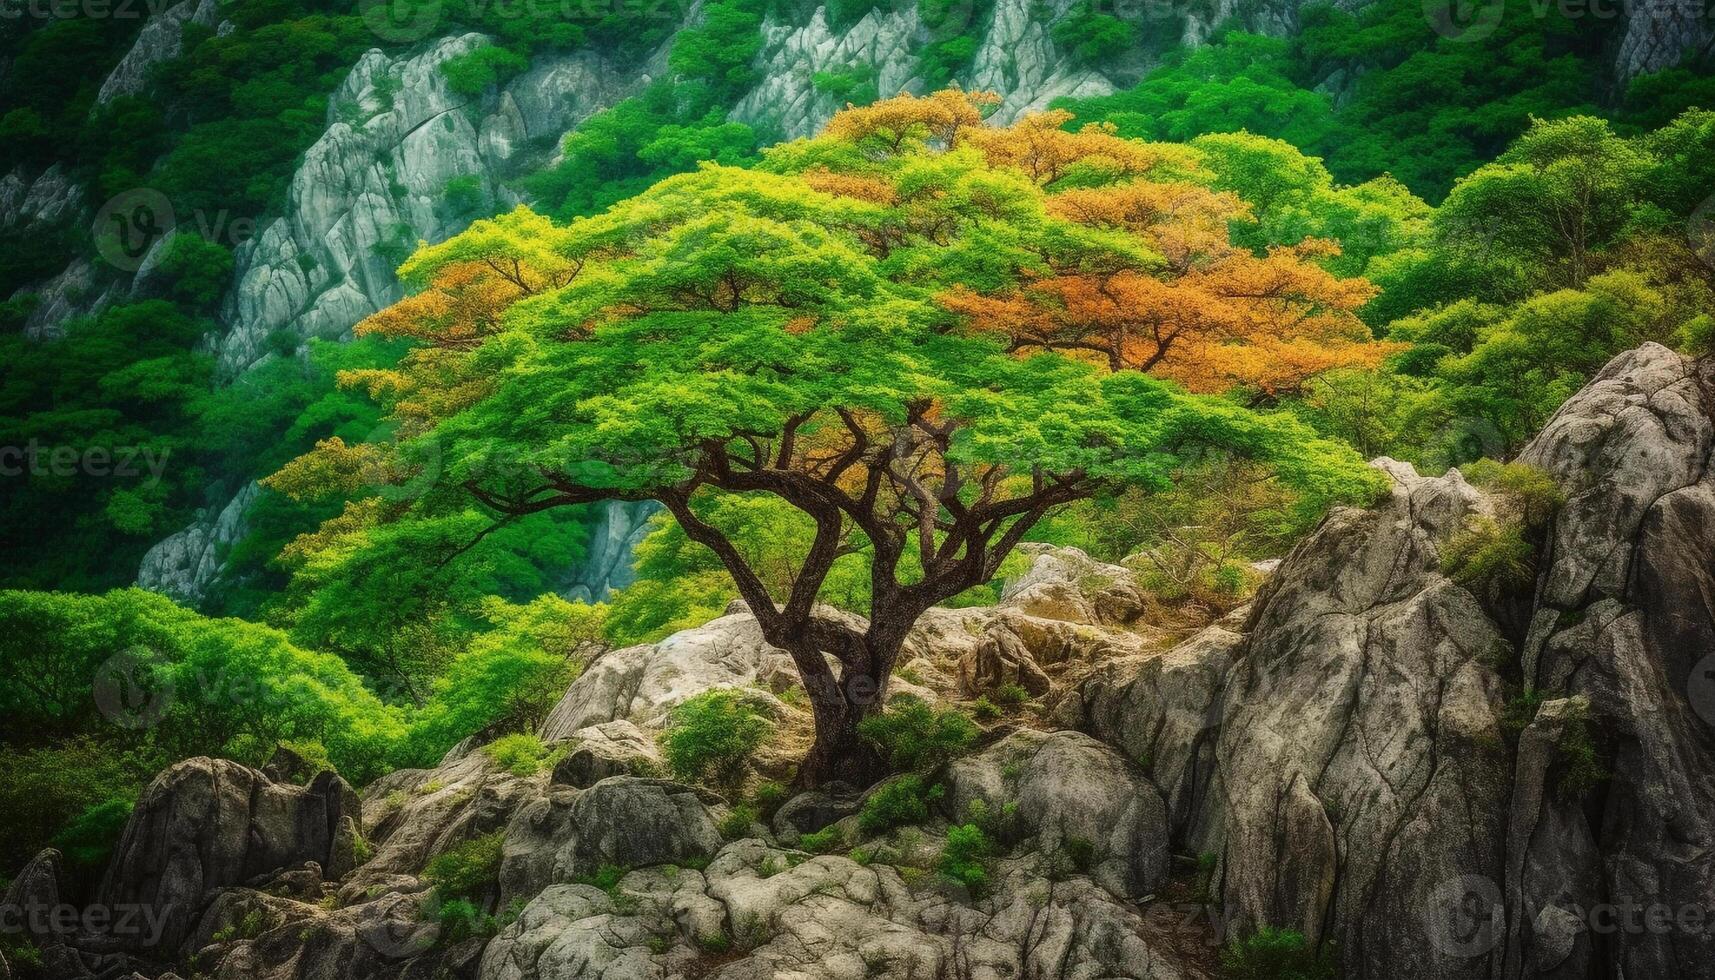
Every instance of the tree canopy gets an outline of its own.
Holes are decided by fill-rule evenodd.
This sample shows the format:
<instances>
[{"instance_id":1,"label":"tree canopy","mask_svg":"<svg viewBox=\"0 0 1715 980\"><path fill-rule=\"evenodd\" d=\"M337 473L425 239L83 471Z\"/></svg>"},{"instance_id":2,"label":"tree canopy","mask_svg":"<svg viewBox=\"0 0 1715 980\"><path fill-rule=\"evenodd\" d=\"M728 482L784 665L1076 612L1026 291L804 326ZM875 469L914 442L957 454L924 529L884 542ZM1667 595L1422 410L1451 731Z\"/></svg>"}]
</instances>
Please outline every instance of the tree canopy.
<instances>
[{"instance_id":1,"label":"tree canopy","mask_svg":"<svg viewBox=\"0 0 1715 980\"><path fill-rule=\"evenodd\" d=\"M806 770L819 779L856 751L851 731L887 678L906 632L923 610L993 577L1007 553L1051 510L1110 486L1167 487L1184 461L1214 451L1268 462L1283 480L1320 501L1361 496L1376 480L1349 449L1320 439L1294 421L1186 390L1146 369L1208 391L1272 381L1247 364L1287 364L1302 372L1376 356L1352 310L1370 294L1365 282L1338 278L1313 262L1334 248L1317 240L1256 254L1226 242L1226 224L1245 210L1233 196L1208 189L1214 177L1196 151L1121 139L1102 126L1067 132L1061 113L1029 116L1004 129L983 121L992 98L949 91L841 112L820 137L779 146L751 171L711 164L669 179L597 216L558 226L523 207L413 255L400 272L421 291L359 328L421 343L398 367L348 375L388 404L401 431L394 448L326 442L270 480L277 487L408 485L432 468L438 476L392 516L416 522L478 502L498 522L601 499L655 499L726 567L772 643L790 651L816 702L819 741ZM767 576L707 514L726 496L775 497L804 514L810 526L791 575ZM860 555L869 572L867 630L817 612L829 571L843 555ZM1105 288L1154 300L1099 334L1074 335L1067 306ZM1142 338L1177 330L1152 359ZM997 316L995 304L1034 308L1031 317Z\"/></svg>"}]
</instances>

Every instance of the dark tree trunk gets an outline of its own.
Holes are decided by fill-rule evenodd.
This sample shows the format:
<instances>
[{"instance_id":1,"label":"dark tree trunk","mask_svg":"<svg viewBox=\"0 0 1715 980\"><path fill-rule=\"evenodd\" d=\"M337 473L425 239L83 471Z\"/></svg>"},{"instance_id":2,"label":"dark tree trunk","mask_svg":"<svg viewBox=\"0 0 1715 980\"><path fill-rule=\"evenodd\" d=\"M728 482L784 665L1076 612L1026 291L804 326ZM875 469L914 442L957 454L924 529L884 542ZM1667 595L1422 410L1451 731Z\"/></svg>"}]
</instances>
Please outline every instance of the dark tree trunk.
<instances>
[{"instance_id":1,"label":"dark tree trunk","mask_svg":"<svg viewBox=\"0 0 1715 980\"><path fill-rule=\"evenodd\" d=\"M836 780L858 787L867 787L886 775L883 761L872 745L858 734L857 727L860 721L877 710L877 706L837 697L813 699L816 728L814 744L799 766L795 780L797 787L808 789Z\"/></svg>"},{"instance_id":2,"label":"dark tree trunk","mask_svg":"<svg viewBox=\"0 0 1715 980\"><path fill-rule=\"evenodd\" d=\"M866 718L881 711L891 673L913 619L894 623L878 617L864 638L861 650L845 650L838 679L830 671L805 680L816 723L815 743L799 767L795 782L799 788L812 788L834 779L859 787L866 787L888 775L886 762L871 743L858 734L858 725ZM823 655L818 651L814 655L819 661Z\"/></svg>"}]
</instances>

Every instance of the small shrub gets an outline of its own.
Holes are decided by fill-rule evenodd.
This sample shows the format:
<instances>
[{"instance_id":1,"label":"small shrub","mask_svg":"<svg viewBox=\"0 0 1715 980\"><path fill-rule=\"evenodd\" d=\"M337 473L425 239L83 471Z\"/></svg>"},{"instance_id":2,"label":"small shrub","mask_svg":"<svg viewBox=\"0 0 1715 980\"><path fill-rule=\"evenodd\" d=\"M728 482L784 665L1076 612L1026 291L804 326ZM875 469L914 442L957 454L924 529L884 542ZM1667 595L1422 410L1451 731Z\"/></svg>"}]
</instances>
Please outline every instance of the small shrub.
<instances>
[{"instance_id":1,"label":"small shrub","mask_svg":"<svg viewBox=\"0 0 1715 980\"><path fill-rule=\"evenodd\" d=\"M505 770L516 776L526 777L536 775L540 770L549 752L538 736L528 733L518 733L500 738L484 746L484 752Z\"/></svg>"},{"instance_id":2,"label":"small shrub","mask_svg":"<svg viewBox=\"0 0 1715 980\"><path fill-rule=\"evenodd\" d=\"M1452 536L1442 549L1441 568L1450 579L1475 590L1524 588L1534 580L1534 548L1524 537L1523 524L1516 522L1499 522L1492 518L1478 517L1468 522L1465 528Z\"/></svg>"},{"instance_id":3,"label":"small shrub","mask_svg":"<svg viewBox=\"0 0 1715 980\"><path fill-rule=\"evenodd\" d=\"M853 848L848 853L848 858L858 865L868 867L873 861L875 856L873 851L863 848Z\"/></svg>"},{"instance_id":4,"label":"small shrub","mask_svg":"<svg viewBox=\"0 0 1715 980\"><path fill-rule=\"evenodd\" d=\"M747 836L758 817L756 808L746 805L740 805L734 807L720 822L718 828L723 837L729 840L736 840Z\"/></svg>"},{"instance_id":5,"label":"small shrub","mask_svg":"<svg viewBox=\"0 0 1715 980\"><path fill-rule=\"evenodd\" d=\"M689 699L672 710L669 726L661 738L668 766L676 778L686 781L708 780L718 785L730 787L738 782L750 757L773 729L773 724L742 691L728 688L712 690Z\"/></svg>"},{"instance_id":6,"label":"small shrub","mask_svg":"<svg viewBox=\"0 0 1715 980\"><path fill-rule=\"evenodd\" d=\"M698 945L705 953L718 955L729 952L733 945L731 937L723 933L701 934L697 939Z\"/></svg>"},{"instance_id":7,"label":"small shrub","mask_svg":"<svg viewBox=\"0 0 1715 980\"><path fill-rule=\"evenodd\" d=\"M620 883L627 873L626 869L616 865L606 864L600 866L593 874L580 877L576 883L588 885L599 889L612 895L616 892Z\"/></svg>"},{"instance_id":8,"label":"small shrub","mask_svg":"<svg viewBox=\"0 0 1715 980\"><path fill-rule=\"evenodd\" d=\"M439 942L450 945L475 937L492 935L498 931L498 924L494 918L484 913L476 904L464 899L452 899L439 902L433 909L433 917L440 927Z\"/></svg>"},{"instance_id":9,"label":"small shrub","mask_svg":"<svg viewBox=\"0 0 1715 980\"><path fill-rule=\"evenodd\" d=\"M1003 713L1000 707L986 696L981 696L974 701L971 707L971 714L975 720L983 722L993 721L999 718Z\"/></svg>"},{"instance_id":10,"label":"small shrub","mask_svg":"<svg viewBox=\"0 0 1715 980\"><path fill-rule=\"evenodd\" d=\"M979 892L987 882L987 871L985 860L993 851L992 845L984 831L973 823L949 828L947 839L936 868L948 878L963 885L973 892Z\"/></svg>"},{"instance_id":11,"label":"small shrub","mask_svg":"<svg viewBox=\"0 0 1715 980\"><path fill-rule=\"evenodd\" d=\"M929 818L929 805L943 797L944 789L938 784L927 786L919 775L908 774L886 783L866 800L858 820L859 829L867 834L881 833L898 826L921 823Z\"/></svg>"},{"instance_id":12,"label":"small shrub","mask_svg":"<svg viewBox=\"0 0 1715 980\"><path fill-rule=\"evenodd\" d=\"M434 886L442 899L450 899L479 897L492 888L496 882L501 862L504 838L503 830L467 840L434 857L424 870L423 878Z\"/></svg>"},{"instance_id":13,"label":"small shrub","mask_svg":"<svg viewBox=\"0 0 1715 980\"><path fill-rule=\"evenodd\" d=\"M831 853L845 845L844 835L837 826L832 825L816 832L799 836L797 844L798 849L814 854L826 854Z\"/></svg>"},{"instance_id":14,"label":"small shrub","mask_svg":"<svg viewBox=\"0 0 1715 980\"><path fill-rule=\"evenodd\" d=\"M911 695L897 695L889 701L883 712L865 719L859 724L859 733L878 747L897 771L927 771L963 752L975 739L979 730L969 717L951 708L936 710L921 698Z\"/></svg>"},{"instance_id":15,"label":"small shrub","mask_svg":"<svg viewBox=\"0 0 1715 980\"><path fill-rule=\"evenodd\" d=\"M999 705L1010 708L1021 706L1030 700L1030 694L1024 687L1018 684L1006 684L995 690L994 701Z\"/></svg>"},{"instance_id":16,"label":"small shrub","mask_svg":"<svg viewBox=\"0 0 1715 980\"><path fill-rule=\"evenodd\" d=\"M1302 933L1265 927L1246 939L1233 941L1223 950L1221 958L1225 975L1232 980L1332 980L1338 974L1331 944L1318 951L1311 948Z\"/></svg>"},{"instance_id":17,"label":"small shrub","mask_svg":"<svg viewBox=\"0 0 1715 980\"><path fill-rule=\"evenodd\" d=\"M1019 816L1017 803L1010 801L1002 804L998 810L991 809L982 799L972 799L966 809L966 822L981 828L991 840L1004 844L1014 843L1025 836L1022 822Z\"/></svg>"},{"instance_id":18,"label":"small shrub","mask_svg":"<svg viewBox=\"0 0 1715 980\"><path fill-rule=\"evenodd\" d=\"M779 782L770 780L758 784L752 795L753 804L761 814L770 816L789 798L789 791L786 786Z\"/></svg>"}]
</instances>

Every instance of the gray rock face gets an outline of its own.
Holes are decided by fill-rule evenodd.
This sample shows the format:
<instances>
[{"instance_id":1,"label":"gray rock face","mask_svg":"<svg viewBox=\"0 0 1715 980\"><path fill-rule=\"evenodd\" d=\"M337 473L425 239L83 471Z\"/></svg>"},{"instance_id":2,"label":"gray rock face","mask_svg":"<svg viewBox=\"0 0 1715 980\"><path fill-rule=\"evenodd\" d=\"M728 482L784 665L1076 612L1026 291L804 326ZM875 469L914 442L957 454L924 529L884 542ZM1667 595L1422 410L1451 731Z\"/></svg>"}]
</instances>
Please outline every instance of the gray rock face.
<instances>
[{"instance_id":1,"label":"gray rock face","mask_svg":"<svg viewBox=\"0 0 1715 980\"><path fill-rule=\"evenodd\" d=\"M1168 830L1164 802L1142 770L1099 741L1076 732L1045 733L1023 729L980 753L954 761L949 768L947 800L955 820L965 818L973 801L981 801L990 814L1012 804L1024 832L1037 838L1032 849L1047 852L1089 849L1089 877L1118 896L1135 898L1150 893L1164 881L1167 872Z\"/></svg>"},{"instance_id":2,"label":"gray rock face","mask_svg":"<svg viewBox=\"0 0 1715 980\"><path fill-rule=\"evenodd\" d=\"M1243 929L1276 924L1319 938L1338 934L1349 971L1360 975L1487 976L1492 964L1481 957L1447 956L1425 932L1403 924L1419 923L1443 882L1466 875L1492 875L1500 863L1509 764L1500 721L1503 696L1492 658L1507 644L1473 597L1436 572L1437 548L1482 501L1455 471L1432 480L1383 461L1395 484L1390 499L1370 511L1337 511L1287 559L1256 602L1244 652L1227 681L1215 754L1225 904Z\"/></svg>"},{"instance_id":3,"label":"gray rock face","mask_svg":"<svg viewBox=\"0 0 1715 980\"><path fill-rule=\"evenodd\" d=\"M630 868L710 857L723 843L706 803L696 790L665 780L616 775L582 791L558 790L520 810L507 827L504 857L500 874L502 904L535 896L550 884L569 883L607 866Z\"/></svg>"},{"instance_id":4,"label":"gray rock face","mask_svg":"<svg viewBox=\"0 0 1715 980\"><path fill-rule=\"evenodd\" d=\"M244 485L219 512L202 519L154 545L146 552L138 573L137 584L143 588L163 593L185 602L195 604L204 598L224 567L225 552L248 533L247 511L260 492L258 484L251 482Z\"/></svg>"},{"instance_id":5,"label":"gray rock face","mask_svg":"<svg viewBox=\"0 0 1715 980\"><path fill-rule=\"evenodd\" d=\"M552 783L581 788L586 788L611 776L626 775L641 775L660 771L662 759L652 738L629 721L617 720L579 730L574 734L566 755L554 768Z\"/></svg>"},{"instance_id":6,"label":"gray rock face","mask_svg":"<svg viewBox=\"0 0 1715 980\"><path fill-rule=\"evenodd\" d=\"M581 563L571 571L560 591L565 598L593 603L605 600L610 593L631 585L636 579L633 563L634 548L651 530L651 518L662 509L655 501L632 502L610 501L603 505L601 516L591 532L587 554Z\"/></svg>"},{"instance_id":7,"label":"gray rock face","mask_svg":"<svg viewBox=\"0 0 1715 980\"><path fill-rule=\"evenodd\" d=\"M1715 976L1712 937L1675 919L1676 910L1707 907L1715 892L1715 699L1715 488L1708 370L1654 344L1619 356L1559 410L1520 458L1553 474L1568 499L1548 530L1524 637L1505 635L1474 596L1439 572L1439 549L1466 519L1492 505L1455 472L1427 479L1390 460L1378 462L1395 484L1389 498L1368 511L1338 510L1278 568L1239 633L1214 628L1169 652L1117 660L1060 701L1055 714L1151 762L1152 777L1167 797L1175 841L1187 851L1218 855L1221 896L1239 931L1267 924L1338 941L1347 977ZM1510 708L1523 732L1503 726L1503 705L1519 694L1502 683L1503 668L1532 692ZM1611 917L1630 914L1636 928L1610 928Z\"/></svg>"},{"instance_id":8,"label":"gray rock face","mask_svg":"<svg viewBox=\"0 0 1715 980\"><path fill-rule=\"evenodd\" d=\"M138 905L155 909L162 924L159 948L174 949L196 921L203 899L217 888L238 884L289 866L314 860L334 878L350 870L350 836L361 829L357 796L340 778L326 772L306 787L276 784L254 770L226 760L196 758L177 764L157 777L138 802L96 895L96 902L109 906Z\"/></svg>"},{"instance_id":9,"label":"gray rock face","mask_svg":"<svg viewBox=\"0 0 1715 980\"><path fill-rule=\"evenodd\" d=\"M182 0L155 14L139 33L132 47L104 82L97 96L97 104L104 104L115 98L140 94L145 87L148 71L155 64L177 57L182 49L182 32L187 23L207 27L215 25L218 14L217 0Z\"/></svg>"},{"instance_id":10,"label":"gray rock face","mask_svg":"<svg viewBox=\"0 0 1715 980\"><path fill-rule=\"evenodd\" d=\"M1707 16L1707 8L1700 4L1674 2L1674 0L1641 0L1624 6L1625 27L1614 62L1615 74L1623 83L1638 75L1675 67L1697 52L1708 53L1710 44L1715 41L1715 26Z\"/></svg>"},{"instance_id":11,"label":"gray rock face","mask_svg":"<svg viewBox=\"0 0 1715 980\"><path fill-rule=\"evenodd\" d=\"M331 99L328 131L307 151L290 187L287 212L235 253L235 284L222 317L228 329L215 345L221 369L231 376L261 358L273 331L287 328L295 338L340 337L365 316L400 297L393 268L420 240L439 241L462 229L470 216L450 213L444 199L447 182L460 177L476 177L483 202L504 205L514 200L500 183L533 144L550 143L581 120L614 103L647 81L648 73L621 73L597 54L583 53L543 59L492 97L466 97L450 91L439 66L489 41L480 34L442 38L422 53L394 60L376 49L364 55Z\"/></svg>"},{"instance_id":12,"label":"gray rock face","mask_svg":"<svg viewBox=\"0 0 1715 980\"><path fill-rule=\"evenodd\" d=\"M1505 884L1509 913L1507 970L1559 976L1621 969L1633 976L1715 977L1715 935L1681 926L1597 933L1587 917L1567 918L1567 907L1606 901L1677 910L1715 898L1715 742L1715 477L1709 469L1715 430L1706 394L1710 371L1652 343L1615 359L1586 389L1563 405L1522 457L1555 474L1569 496L1552 534L1553 564L1539 582L1539 605L1526 642L1525 675L1548 699L1521 740ZM1597 784L1576 761L1585 746L1596 749Z\"/></svg>"},{"instance_id":13,"label":"gray rock face","mask_svg":"<svg viewBox=\"0 0 1715 980\"><path fill-rule=\"evenodd\" d=\"M650 868L628 874L612 895L582 884L549 886L491 942L482 959L480 980L578 980L704 976L735 980L812 977L839 980L874 978L1041 976L1079 980L1113 977L1159 980L1198 975L1181 969L1173 956L1146 939L1146 923L1138 911L1082 878L1052 883L1008 863L998 866L993 893L979 902L963 903L936 889L913 890L892 867L861 866L844 857L823 856L792 863L797 856L749 839L728 845L704 870Z\"/></svg>"},{"instance_id":14,"label":"gray rock face","mask_svg":"<svg viewBox=\"0 0 1715 980\"><path fill-rule=\"evenodd\" d=\"M615 720L626 720L646 728L659 728L668 710L691 696L716 687L748 687L776 675L794 676L789 654L767 645L755 620L748 612L737 612L673 635L660 642L611 651L597 658L572 684L544 722L538 734L547 741L573 737L580 729Z\"/></svg>"}]
</instances>

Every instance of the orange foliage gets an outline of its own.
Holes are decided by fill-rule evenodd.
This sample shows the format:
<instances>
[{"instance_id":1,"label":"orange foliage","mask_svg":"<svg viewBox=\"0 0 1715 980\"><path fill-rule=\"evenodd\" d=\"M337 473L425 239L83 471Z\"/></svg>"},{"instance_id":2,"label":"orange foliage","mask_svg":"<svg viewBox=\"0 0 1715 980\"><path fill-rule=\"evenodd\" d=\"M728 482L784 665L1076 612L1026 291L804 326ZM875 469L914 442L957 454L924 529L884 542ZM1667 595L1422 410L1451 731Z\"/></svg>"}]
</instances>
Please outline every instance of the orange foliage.
<instances>
[{"instance_id":1,"label":"orange foliage","mask_svg":"<svg viewBox=\"0 0 1715 980\"><path fill-rule=\"evenodd\" d=\"M967 93L957 89L946 89L924 97L903 94L862 107L848 107L835 115L825 129L827 135L855 143L875 139L885 144L896 154L910 141L934 140L944 146L953 146L962 131L981 126L986 112L1001 101L997 94L986 92Z\"/></svg>"},{"instance_id":2,"label":"orange foliage","mask_svg":"<svg viewBox=\"0 0 1715 980\"><path fill-rule=\"evenodd\" d=\"M1100 274L1071 272L1046 276L1007 293L985 297L962 287L942 295L943 305L966 316L976 328L1006 333L1017 350L1048 349L1088 353L1114 370L1134 369L1172 378L1194 391L1213 392L1244 384L1273 394L1293 391L1312 375L1337 367L1372 366L1393 347L1372 342L1368 329L1353 313L1376 292L1365 279L1338 279L1305 258L1323 251L1321 243L1304 247L1275 249L1262 258L1230 246L1173 268L1164 277L1133 269Z\"/></svg>"},{"instance_id":3,"label":"orange foliage","mask_svg":"<svg viewBox=\"0 0 1715 980\"><path fill-rule=\"evenodd\" d=\"M983 152L991 166L1017 168L1040 185L1050 184L1064 176L1075 163L1095 168L1111 177L1143 175L1168 159L1170 153L1159 146L1116 136L1112 124L1090 124L1073 133L1061 128L1074 117L1064 109L1028 114L1008 128L971 127L960 132L959 144L974 146Z\"/></svg>"}]
</instances>

